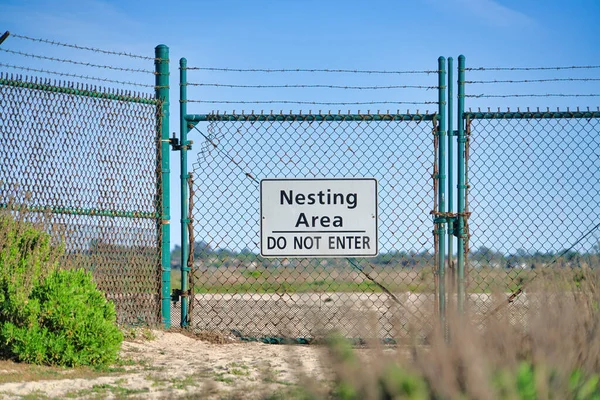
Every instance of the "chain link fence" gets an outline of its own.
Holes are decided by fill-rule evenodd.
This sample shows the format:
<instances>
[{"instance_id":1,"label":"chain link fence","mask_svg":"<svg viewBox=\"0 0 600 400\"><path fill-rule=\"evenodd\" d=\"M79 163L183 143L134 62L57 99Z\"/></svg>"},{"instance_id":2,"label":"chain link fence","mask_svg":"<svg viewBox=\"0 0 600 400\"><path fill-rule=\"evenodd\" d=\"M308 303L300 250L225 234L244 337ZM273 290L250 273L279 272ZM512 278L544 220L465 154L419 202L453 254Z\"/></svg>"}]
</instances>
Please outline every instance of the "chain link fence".
<instances>
[{"instance_id":1,"label":"chain link fence","mask_svg":"<svg viewBox=\"0 0 600 400\"><path fill-rule=\"evenodd\" d=\"M467 266L468 305L476 320L482 321L500 311L512 323L523 323L534 301L532 295L532 281L550 271L572 273L583 269L600 267L600 113L588 112L520 113L469 113L465 115L470 141L470 157L468 167L470 209L472 213L469 220L470 244Z\"/></svg>"},{"instance_id":2,"label":"chain link fence","mask_svg":"<svg viewBox=\"0 0 600 400\"><path fill-rule=\"evenodd\" d=\"M0 159L0 206L12 213L25 213L27 218L42 220L55 239L65 242L65 254L60 264L69 268L82 267L92 272L98 285L116 305L119 323L131 325L156 325L160 324L161 252L160 221L161 197L159 112L160 104L153 98L122 91L98 89L83 85L17 77L0 74Z\"/></svg>"},{"instance_id":3,"label":"chain link fence","mask_svg":"<svg viewBox=\"0 0 600 400\"><path fill-rule=\"evenodd\" d=\"M433 208L434 115L424 115L336 116L319 120L314 116L268 116L261 118L251 115L207 115L209 122L190 133L200 138L198 159L194 166L193 211L195 244L190 282L194 295L190 303L192 329L227 332L246 338L314 338L326 331L338 330L347 337L397 338L413 330L425 333L434 323L435 304L434 247L430 212ZM264 258L260 257L259 182L262 178L309 177L340 177L375 177L379 182L379 255L374 258Z\"/></svg>"}]
</instances>

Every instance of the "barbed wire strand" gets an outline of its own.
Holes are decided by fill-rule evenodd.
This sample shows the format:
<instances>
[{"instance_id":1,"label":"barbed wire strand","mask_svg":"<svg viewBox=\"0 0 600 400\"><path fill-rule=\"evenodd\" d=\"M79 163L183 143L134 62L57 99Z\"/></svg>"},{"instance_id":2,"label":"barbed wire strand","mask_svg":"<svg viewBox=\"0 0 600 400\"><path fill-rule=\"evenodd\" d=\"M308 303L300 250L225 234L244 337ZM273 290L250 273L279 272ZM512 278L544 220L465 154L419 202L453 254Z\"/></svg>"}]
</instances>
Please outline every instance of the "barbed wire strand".
<instances>
[{"instance_id":1,"label":"barbed wire strand","mask_svg":"<svg viewBox=\"0 0 600 400\"><path fill-rule=\"evenodd\" d=\"M182 85L185 86L221 87L232 88L252 88L261 89L284 88L316 88L335 89L358 90L370 90L393 89L439 89L439 86L409 85L374 86L349 86L333 85L311 84L297 84L275 85L244 85L230 84L208 83L189 83Z\"/></svg>"},{"instance_id":2,"label":"barbed wire strand","mask_svg":"<svg viewBox=\"0 0 600 400\"><path fill-rule=\"evenodd\" d=\"M26 71L43 73L55 75L96 81L103 82L120 84L128 86L133 86L153 88L156 86L149 84L145 84L133 82L123 81L82 75L66 73L41 69L32 68L2 63L0 63L0 67L4 67L22 70Z\"/></svg>"},{"instance_id":3,"label":"barbed wire strand","mask_svg":"<svg viewBox=\"0 0 600 400\"><path fill-rule=\"evenodd\" d=\"M345 73L368 74L429 74L438 73L438 70L415 70L397 71L375 70L359 70L337 69L252 69L230 68L200 67L187 67L183 69L190 70L215 71L222 72L253 72L276 73Z\"/></svg>"},{"instance_id":4,"label":"barbed wire strand","mask_svg":"<svg viewBox=\"0 0 600 400\"><path fill-rule=\"evenodd\" d=\"M433 101L423 102L390 101L355 102L321 102L299 101L284 100L278 101L274 100L256 101L243 101L221 100L184 100L181 102L194 103L219 104L285 104L308 105L326 105L330 106L339 105L378 105L393 104L418 105L439 104Z\"/></svg>"},{"instance_id":5,"label":"barbed wire strand","mask_svg":"<svg viewBox=\"0 0 600 400\"><path fill-rule=\"evenodd\" d=\"M38 42L53 45L60 46L82 50L96 52L113 55L122 56L146 60L157 60L153 57L143 56L131 53L106 50L97 48L64 43L56 41L45 39L34 38L22 35L11 33L10 36L16 38Z\"/></svg>"},{"instance_id":6,"label":"barbed wire strand","mask_svg":"<svg viewBox=\"0 0 600 400\"><path fill-rule=\"evenodd\" d=\"M476 98L510 98L531 97L600 97L600 94L508 94L504 95L484 94L478 94L476 95L465 95L465 97Z\"/></svg>"},{"instance_id":7,"label":"barbed wire strand","mask_svg":"<svg viewBox=\"0 0 600 400\"><path fill-rule=\"evenodd\" d=\"M67 63L89 67L115 70L127 72L140 73L155 74L155 72L148 70L127 68L110 66L111 65L103 65L86 62L70 60L38 55L34 54L21 52L3 48L0 47L0 51L17 55L34 58L58 62Z\"/></svg>"},{"instance_id":8,"label":"barbed wire strand","mask_svg":"<svg viewBox=\"0 0 600 400\"><path fill-rule=\"evenodd\" d=\"M486 84L507 83L511 84L516 83L531 83L554 82L577 82L596 81L600 81L600 78L551 78L547 79L542 79L520 80L485 80L465 81L466 84Z\"/></svg>"},{"instance_id":9,"label":"barbed wire strand","mask_svg":"<svg viewBox=\"0 0 600 400\"><path fill-rule=\"evenodd\" d=\"M465 68L465 71L525 71L548 70L558 70L581 69L600 69L600 65L590 65L586 66L567 66L545 67L477 67Z\"/></svg>"}]
</instances>

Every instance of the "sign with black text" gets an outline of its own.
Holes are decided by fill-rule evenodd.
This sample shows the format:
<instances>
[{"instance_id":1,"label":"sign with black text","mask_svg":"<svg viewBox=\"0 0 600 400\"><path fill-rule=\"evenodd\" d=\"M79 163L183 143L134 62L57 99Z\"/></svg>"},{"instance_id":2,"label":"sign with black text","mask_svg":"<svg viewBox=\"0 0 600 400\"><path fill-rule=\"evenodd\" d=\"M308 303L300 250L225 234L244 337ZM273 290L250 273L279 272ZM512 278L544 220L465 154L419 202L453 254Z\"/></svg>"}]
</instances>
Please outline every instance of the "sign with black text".
<instances>
[{"instance_id":1,"label":"sign with black text","mask_svg":"<svg viewBox=\"0 0 600 400\"><path fill-rule=\"evenodd\" d=\"M373 257L378 255L377 180L373 178L360 178L312 179L264 179L260 181L261 219L261 255L265 257Z\"/></svg>"}]
</instances>

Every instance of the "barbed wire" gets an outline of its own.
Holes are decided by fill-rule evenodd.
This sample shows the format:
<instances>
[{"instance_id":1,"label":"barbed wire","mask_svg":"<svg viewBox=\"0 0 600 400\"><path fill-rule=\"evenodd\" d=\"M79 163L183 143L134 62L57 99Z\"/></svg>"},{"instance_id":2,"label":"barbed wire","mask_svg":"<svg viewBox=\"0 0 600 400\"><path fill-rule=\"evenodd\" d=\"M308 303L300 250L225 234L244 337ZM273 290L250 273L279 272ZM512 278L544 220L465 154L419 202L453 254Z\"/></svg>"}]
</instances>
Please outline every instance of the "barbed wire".
<instances>
[{"instance_id":1,"label":"barbed wire","mask_svg":"<svg viewBox=\"0 0 600 400\"><path fill-rule=\"evenodd\" d=\"M351 86L333 85L311 84L297 84L275 85L244 85L230 84L208 83L187 83L182 86L193 86L216 87L239 88L254 88L258 89L287 88L318 88L335 89L358 90L370 90L393 89L439 89L438 86L408 85L375 86Z\"/></svg>"},{"instance_id":2,"label":"barbed wire","mask_svg":"<svg viewBox=\"0 0 600 400\"><path fill-rule=\"evenodd\" d=\"M252 69L230 68L200 67L186 67L182 69L189 70L218 71L221 72L253 72L276 73L346 73L369 74L427 74L438 73L438 70L415 70L397 71L375 70L360 70L338 69Z\"/></svg>"},{"instance_id":3,"label":"barbed wire","mask_svg":"<svg viewBox=\"0 0 600 400\"><path fill-rule=\"evenodd\" d=\"M60 46L82 50L90 51L113 55L122 56L146 60L157 60L153 57L143 56L125 52L119 52L113 51L90 47L64 43L46 39L33 38L28 36L11 33L10 36L16 38L37 42Z\"/></svg>"},{"instance_id":4,"label":"barbed wire","mask_svg":"<svg viewBox=\"0 0 600 400\"><path fill-rule=\"evenodd\" d=\"M504 95L484 94L478 94L476 95L465 95L465 97L476 98L508 98L529 97L600 97L600 94L508 94Z\"/></svg>"},{"instance_id":5,"label":"barbed wire","mask_svg":"<svg viewBox=\"0 0 600 400\"><path fill-rule=\"evenodd\" d=\"M241 101L225 100L183 100L184 103L195 103L218 104L285 104L308 105L326 105L330 106L363 105L378 105L393 104L416 105L439 104L434 101L417 102L399 101L381 101L359 102L319 102L303 101L281 100L265 100L247 101L239 100Z\"/></svg>"},{"instance_id":6,"label":"barbed wire","mask_svg":"<svg viewBox=\"0 0 600 400\"><path fill-rule=\"evenodd\" d=\"M130 68L116 67L108 65L93 64L93 63L70 60L38 55L34 54L21 52L8 49L0 47L0 51L27 57L52 61L80 65L88 67L116 70L120 71L137 73L141 73L154 74L154 72L149 70L135 69Z\"/></svg>"},{"instance_id":7,"label":"barbed wire","mask_svg":"<svg viewBox=\"0 0 600 400\"><path fill-rule=\"evenodd\" d=\"M43 73L61 76L77 78L86 80L90 80L102 82L113 83L131 86L154 88L155 86L151 84L147 84L109 79L89 76L46 70L13 65L10 64L0 63L0 67L5 67L27 71Z\"/></svg>"},{"instance_id":8,"label":"barbed wire","mask_svg":"<svg viewBox=\"0 0 600 400\"><path fill-rule=\"evenodd\" d=\"M545 67L477 67L465 68L465 71L523 71L546 70L558 70L581 69L600 69L600 65L590 65L586 66L567 66Z\"/></svg>"},{"instance_id":9,"label":"barbed wire","mask_svg":"<svg viewBox=\"0 0 600 400\"><path fill-rule=\"evenodd\" d=\"M485 80L465 81L466 84L486 84L507 83L511 84L516 83L531 83L554 82L567 82L567 81L571 82L575 81L579 82L592 81L600 81L600 78L550 78L546 79L542 79L520 80Z\"/></svg>"}]
</instances>

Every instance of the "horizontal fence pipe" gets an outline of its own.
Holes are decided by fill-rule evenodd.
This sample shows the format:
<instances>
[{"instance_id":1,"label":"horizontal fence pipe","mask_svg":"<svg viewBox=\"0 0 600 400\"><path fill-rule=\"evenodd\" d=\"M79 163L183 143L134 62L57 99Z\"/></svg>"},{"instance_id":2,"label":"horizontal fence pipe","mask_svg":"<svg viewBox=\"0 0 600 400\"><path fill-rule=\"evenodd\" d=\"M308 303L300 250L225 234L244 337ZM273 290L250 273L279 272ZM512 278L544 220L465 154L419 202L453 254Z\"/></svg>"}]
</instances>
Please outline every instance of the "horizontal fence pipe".
<instances>
[{"instance_id":1,"label":"horizontal fence pipe","mask_svg":"<svg viewBox=\"0 0 600 400\"><path fill-rule=\"evenodd\" d=\"M143 97L146 95L112 93L85 88L82 88L79 83L74 87L59 86L48 83L29 82L25 80L6 79L0 75L0 85L38 90L50 92L94 98L122 101L135 103L157 105L159 100Z\"/></svg>"},{"instance_id":2,"label":"horizontal fence pipe","mask_svg":"<svg viewBox=\"0 0 600 400\"><path fill-rule=\"evenodd\" d=\"M265 121L269 122L280 121L311 122L342 121L432 121L436 114L339 114L319 114L315 115L307 114L243 114L239 115L229 114L201 114L199 115L186 115L185 120L189 122L209 122L226 121L261 122Z\"/></svg>"},{"instance_id":3,"label":"horizontal fence pipe","mask_svg":"<svg viewBox=\"0 0 600 400\"><path fill-rule=\"evenodd\" d=\"M102 216L126 218L158 219L161 217L160 213L154 212L125 211L109 210L89 208L65 207L32 206L30 206L16 204L0 204L0 209L8 209L12 211L20 211L44 213L76 215L89 216Z\"/></svg>"},{"instance_id":4,"label":"horizontal fence pipe","mask_svg":"<svg viewBox=\"0 0 600 400\"><path fill-rule=\"evenodd\" d=\"M465 112L464 117L472 120L477 119L553 119L596 118L600 118L600 111L588 111L566 112L554 111L556 112L548 111L537 111L533 112Z\"/></svg>"}]
</instances>

